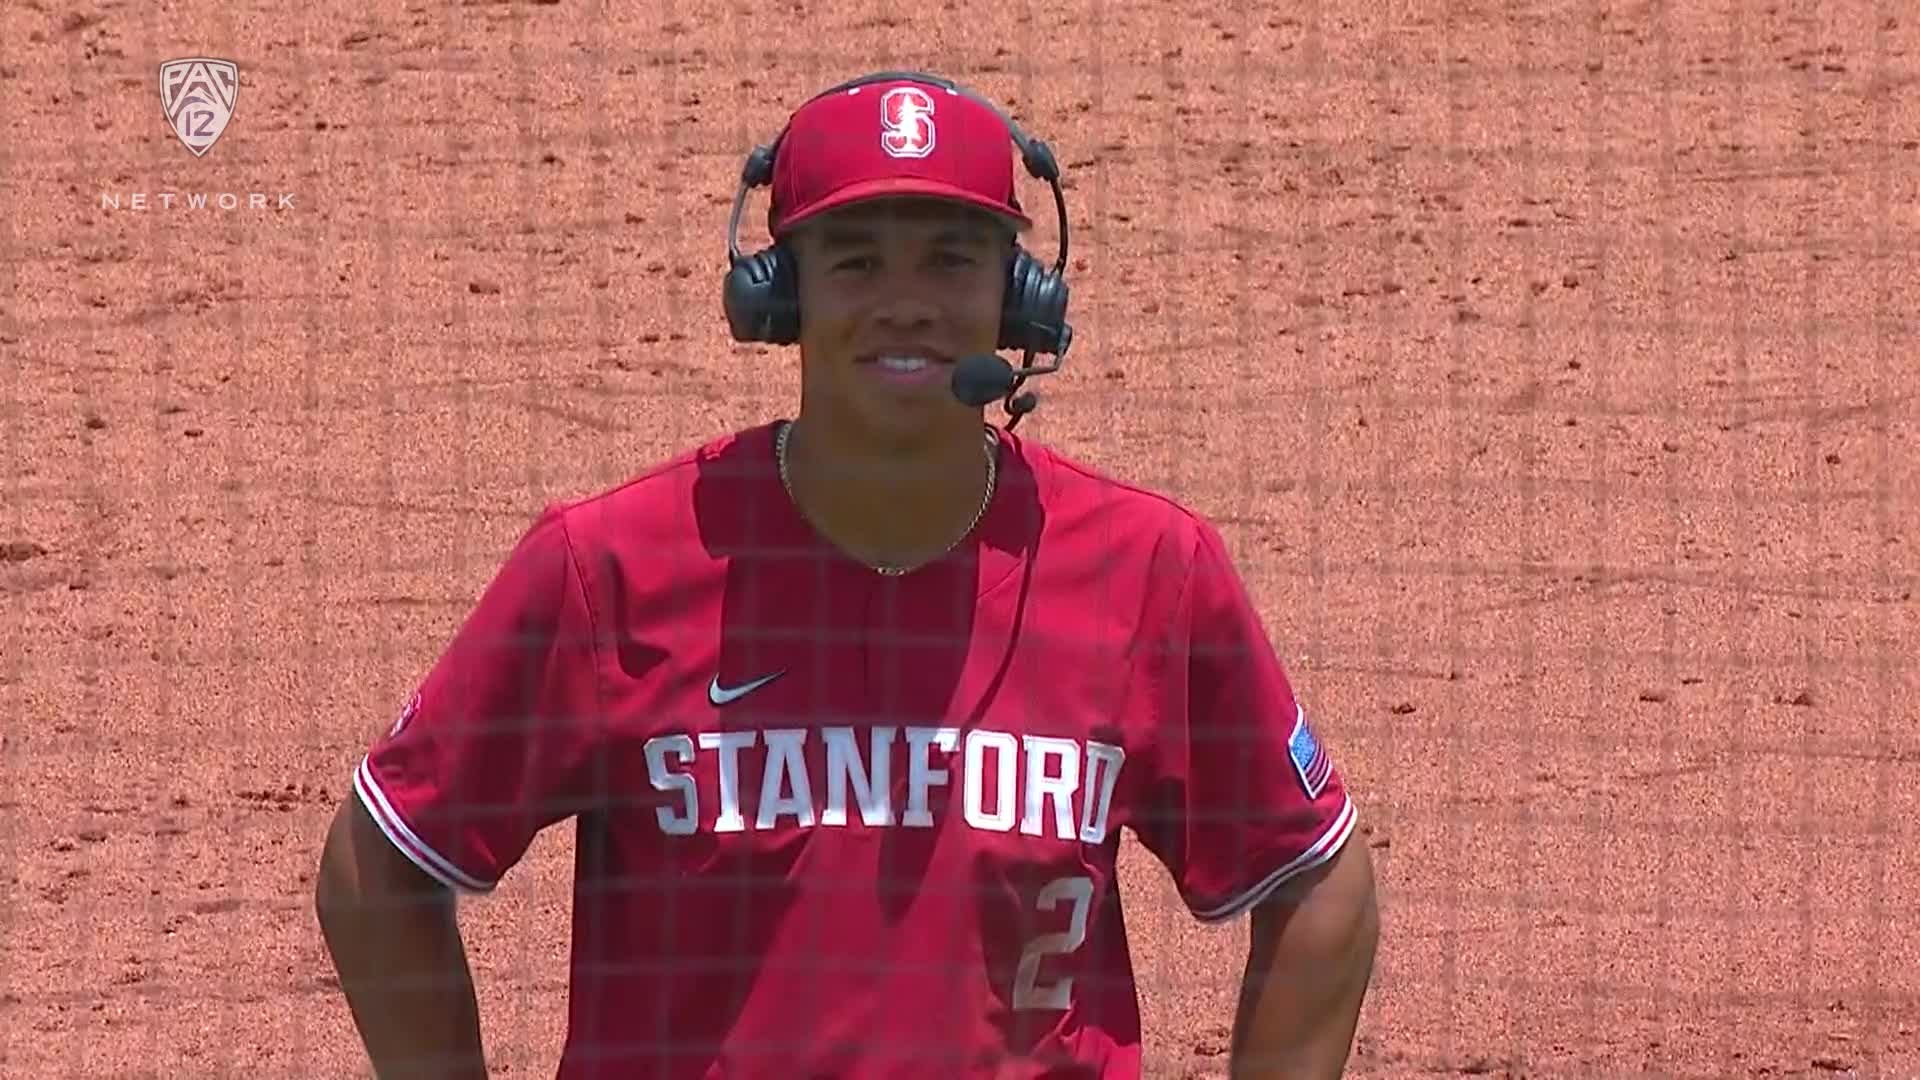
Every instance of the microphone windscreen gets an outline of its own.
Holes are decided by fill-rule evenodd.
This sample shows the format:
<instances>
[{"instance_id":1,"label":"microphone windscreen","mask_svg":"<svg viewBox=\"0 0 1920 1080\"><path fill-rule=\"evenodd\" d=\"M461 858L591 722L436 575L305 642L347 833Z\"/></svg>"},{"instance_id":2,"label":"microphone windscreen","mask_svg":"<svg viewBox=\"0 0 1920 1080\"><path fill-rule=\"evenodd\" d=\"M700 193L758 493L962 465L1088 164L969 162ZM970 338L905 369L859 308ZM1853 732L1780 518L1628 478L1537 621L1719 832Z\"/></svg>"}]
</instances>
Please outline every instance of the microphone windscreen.
<instances>
[{"instance_id":1,"label":"microphone windscreen","mask_svg":"<svg viewBox=\"0 0 1920 1080\"><path fill-rule=\"evenodd\" d=\"M1013 366L995 354L969 354L956 361L950 381L951 391L957 399L968 406L983 406L1005 396L1014 384Z\"/></svg>"}]
</instances>

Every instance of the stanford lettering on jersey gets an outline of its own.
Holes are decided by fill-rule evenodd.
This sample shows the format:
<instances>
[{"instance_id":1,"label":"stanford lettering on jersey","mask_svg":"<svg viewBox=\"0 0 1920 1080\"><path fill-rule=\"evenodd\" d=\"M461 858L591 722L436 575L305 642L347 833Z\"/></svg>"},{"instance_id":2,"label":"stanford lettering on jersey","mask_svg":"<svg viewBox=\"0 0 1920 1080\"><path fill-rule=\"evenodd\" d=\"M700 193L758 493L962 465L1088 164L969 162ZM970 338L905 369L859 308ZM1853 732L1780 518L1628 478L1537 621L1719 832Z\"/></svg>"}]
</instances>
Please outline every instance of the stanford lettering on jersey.
<instances>
[{"instance_id":1,"label":"stanford lettering on jersey","mask_svg":"<svg viewBox=\"0 0 1920 1080\"><path fill-rule=\"evenodd\" d=\"M964 734L956 728L878 726L873 728L771 729L664 735L647 740L644 751L653 788L674 798L655 812L663 833L688 836L703 827L713 832L847 826L855 817L866 827L928 828L935 824L933 788L958 789L965 823L972 828L1096 844L1105 840L1112 797L1125 752L1102 742L974 729ZM895 766L903 760L905 771L904 805L895 806Z\"/></svg>"}]
</instances>

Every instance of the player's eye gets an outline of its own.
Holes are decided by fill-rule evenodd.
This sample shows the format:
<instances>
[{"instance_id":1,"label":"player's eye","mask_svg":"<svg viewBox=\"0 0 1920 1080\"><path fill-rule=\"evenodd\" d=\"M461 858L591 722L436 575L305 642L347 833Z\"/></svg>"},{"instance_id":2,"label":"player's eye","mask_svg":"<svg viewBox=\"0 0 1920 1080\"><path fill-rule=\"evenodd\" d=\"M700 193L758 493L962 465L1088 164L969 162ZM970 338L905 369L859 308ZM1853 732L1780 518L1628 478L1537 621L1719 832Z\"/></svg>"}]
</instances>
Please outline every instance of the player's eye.
<instances>
[{"instance_id":1,"label":"player's eye","mask_svg":"<svg viewBox=\"0 0 1920 1080\"><path fill-rule=\"evenodd\" d=\"M871 270L878 261L871 256L852 256L836 261L833 266L833 270L838 273L861 272Z\"/></svg>"}]
</instances>

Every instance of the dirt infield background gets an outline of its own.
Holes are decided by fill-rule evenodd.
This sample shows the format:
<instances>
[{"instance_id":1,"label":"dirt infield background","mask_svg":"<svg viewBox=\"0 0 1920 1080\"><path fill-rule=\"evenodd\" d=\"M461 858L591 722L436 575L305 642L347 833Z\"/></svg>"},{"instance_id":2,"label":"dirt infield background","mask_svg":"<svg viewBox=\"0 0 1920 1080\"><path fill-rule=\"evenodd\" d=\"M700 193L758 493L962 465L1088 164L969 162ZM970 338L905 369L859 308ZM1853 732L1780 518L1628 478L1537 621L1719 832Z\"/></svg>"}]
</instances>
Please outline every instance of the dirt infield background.
<instances>
[{"instance_id":1,"label":"dirt infield background","mask_svg":"<svg viewBox=\"0 0 1920 1080\"><path fill-rule=\"evenodd\" d=\"M1191 4L1159 0L923 5L907 18L852 0L766 4L155 5L27 0L0 8L5 508L0 547L0 1076L21 1077L363 1076L310 912L310 867L350 771L541 503L599 489L696 441L791 410L797 384L790 353L730 346L717 303L725 220L741 158L805 94L871 68L925 65L983 88L1055 146L1069 171L1076 348L1023 431L1212 514L1241 558L1280 648L1357 792L1384 888L1385 940L1355 1075L1920 1076L1920 952L1911 925L1920 861L1914 518L1920 19L1888 2ZM498 1075L550 1075L562 1029L570 837L555 832L492 898L463 908ZM1129 921L1137 928L1154 1075L1221 1076L1243 928L1195 928L1152 864L1130 855ZM157 65L195 54L237 60L243 76L234 123L203 159L186 152L161 118ZM242 209L160 207L159 192L240 193Z\"/></svg>"}]
</instances>

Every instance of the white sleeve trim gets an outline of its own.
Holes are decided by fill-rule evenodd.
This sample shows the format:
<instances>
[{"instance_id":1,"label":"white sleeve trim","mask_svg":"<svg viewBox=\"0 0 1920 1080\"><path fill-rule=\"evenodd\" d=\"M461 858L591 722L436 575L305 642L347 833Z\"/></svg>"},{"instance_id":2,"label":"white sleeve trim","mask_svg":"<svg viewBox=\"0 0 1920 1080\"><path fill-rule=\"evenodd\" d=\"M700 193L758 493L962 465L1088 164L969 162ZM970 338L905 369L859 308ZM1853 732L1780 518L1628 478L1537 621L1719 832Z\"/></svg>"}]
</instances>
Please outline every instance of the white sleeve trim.
<instances>
[{"instance_id":1,"label":"white sleeve trim","mask_svg":"<svg viewBox=\"0 0 1920 1080\"><path fill-rule=\"evenodd\" d=\"M1193 913L1198 920L1209 923L1223 921L1239 915L1258 904L1282 885L1303 873L1332 859L1344 846L1351 834L1357 819L1357 813L1350 796L1346 796L1334 819L1315 842L1302 854L1281 866L1239 896L1208 910L1195 909Z\"/></svg>"},{"instance_id":2,"label":"white sleeve trim","mask_svg":"<svg viewBox=\"0 0 1920 1080\"><path fill-rule=\"evenodd\" d=\"M354 772L354 788L359 799L388 840L424 873L451 889L468 894L483 894L492 891L496 883L483 881L464 872L419 837L388 798L372 771L369 758L364 758Z\"/></svg>"}]
</instances>

